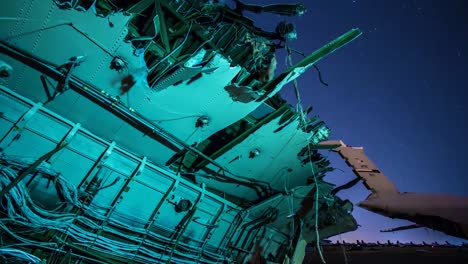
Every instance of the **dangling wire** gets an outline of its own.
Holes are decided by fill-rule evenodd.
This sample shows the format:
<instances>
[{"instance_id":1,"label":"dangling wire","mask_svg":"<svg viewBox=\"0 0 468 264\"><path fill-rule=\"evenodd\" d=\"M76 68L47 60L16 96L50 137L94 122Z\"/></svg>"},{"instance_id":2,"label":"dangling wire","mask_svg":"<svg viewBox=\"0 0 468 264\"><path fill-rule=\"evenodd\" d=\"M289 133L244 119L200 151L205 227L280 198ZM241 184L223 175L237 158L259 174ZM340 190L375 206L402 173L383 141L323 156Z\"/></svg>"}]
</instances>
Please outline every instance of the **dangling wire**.
<instances>
[{"instance_id":1,"label":"dangling wire","mask_svg":"<svg viewBox=\"0 0 468 264\"><path fill-rule=\"evenodd\" d=\"M314 63L313 66L317 72L318 74L319 80L323 85L328 87L329 85L328 83L323 80L321 71L316 63ZM289 53L290 55L291 51L301 55L302 57L306 57L304 53L287 47L288 51L288 55Z\"/></svg>"},{"instance_id":2,"label":"dangling wire","mask_svg":"<svg viewBox=\"0 0 468 264\"><path fill-rule=\"evenodd\" d=\"M305 136L307 143L309 158L309 163L314 181L315 191L315 222L316 246L320 256L322 263L326 263L323 254L320 244L320 236L318 228L319 210L318 211L319 203L319 187L318 182L313 164L311 157L312 152L310 147L311 143L310 141L310 137ZM304 111L302 106L300 92L298 88L297 80L293 80L293 84L295 91L297 102L296 106L296 110L300 115L301 120L302 124L306 124L307 120L306 119L306 115ZM292 65L292 51L286 41L285 46L288 54L286 60L290 68Z\"/></svg>"},{"instance_id":3,"label":"dangling wire","mask_svg":"<svg viewBox=\"0 0 468 264\"><path fill-rule=\"evenodd\" d=\"M321 71L320 70L316 64L313 64L313 66L316 70L318 74L319 80L322 84L328 87L330 85L324 81L322 77Z\"/></svg>"},{"instance_id":4,"label":"dangling wire","mask_svg":"<svg viewBox=\"0 0 468 264\"><path fill-rule=\"evenodd\" d=\"M194 23L190 23L189 28L187 31L187 33L184 38L182 42L175 48L169 53L164 57L158 61L155 65L151 66L151 68L147 70L149 71L147 72L151 72L158 66L163 62L169 58L171 56L183 46L187 40L189 35L190 35L193 24Z\"/></svg>"},{"instance_id":5,"label":"dangling wire","mask_svg":"<svg viewBox=\"0 0 468 264\"><path fill-rule=\"evenodd\" d=\"M344 263L347 264L348 264L348 258L346 253L346 249L344 243L340 243L341 245L341 247L344 259ZM340 235L340 240L342 240L343 241L341 237L341 233Z\"/></svg>"}]
</instances>

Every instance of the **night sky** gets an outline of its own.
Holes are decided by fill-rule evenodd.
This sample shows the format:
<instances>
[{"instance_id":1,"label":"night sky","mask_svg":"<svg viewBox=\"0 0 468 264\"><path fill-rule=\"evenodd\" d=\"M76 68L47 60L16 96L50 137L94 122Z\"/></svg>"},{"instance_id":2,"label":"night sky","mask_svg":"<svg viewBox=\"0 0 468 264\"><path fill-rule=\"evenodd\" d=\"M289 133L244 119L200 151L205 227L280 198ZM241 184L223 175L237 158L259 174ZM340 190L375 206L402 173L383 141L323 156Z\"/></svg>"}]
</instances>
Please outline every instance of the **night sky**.
<instances>
[{"instance_id":1,"label":"night sky","mask_svg":"<svg viewBox=\"0 0 468 264\"><path fill-rule=\"evenodd\" d=\"M435 1L425 0L351 0L259 1L255 3L303 3L308 10L304 15L294 19L272 15L254 16L256 23L271 30L283 19L294 22L298 33L298 39L290 43L290 47L308 54L352 28L359 28L365 33L360 38L317 64L330 87L322 86L313 68L298 79L304 107L314 105L313 114L318 114L332 130L332 139L343 139L348 145L365 147L366 153L395 184L401 192L447 193L468 196L468 164L466 160L468 148L467 102L468 64L468 0ZM356 206L353 213L361 227L356 231L332 238L349 241L361 240L370 241L396 241L407 242L434 241L459 243L463 241L425 228L391 233L380 233L379 230L410 224L405 221L389 219L361 209ZM330 153L330 158L336 170L327 176L328 181L341 184L353 178L353 173L336 154ZM339 196L349 199L355 203L364 199L369 193L361 183L350 190L340 192ZM292 87L285 87L281 93L294 105L295 97ZM277 55L279 70L284 69L284 55L280 51ZM300 55L293 57L296 62L300 59Z\"/></svg>"}]
</instances>

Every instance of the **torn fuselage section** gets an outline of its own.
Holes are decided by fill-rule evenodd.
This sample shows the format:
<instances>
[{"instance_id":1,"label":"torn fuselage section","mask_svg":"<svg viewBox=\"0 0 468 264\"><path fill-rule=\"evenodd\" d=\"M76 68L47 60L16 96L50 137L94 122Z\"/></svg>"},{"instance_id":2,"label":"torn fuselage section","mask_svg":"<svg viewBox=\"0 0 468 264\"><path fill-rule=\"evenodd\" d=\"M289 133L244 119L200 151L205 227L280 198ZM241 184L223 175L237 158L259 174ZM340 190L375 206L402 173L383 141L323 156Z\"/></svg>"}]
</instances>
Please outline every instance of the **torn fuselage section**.
<instances>
[{"instance_id":1,"label":"torn fuselage section","mask_svg":"<svg viewBox=\"0 0 468 264\"><path fill-rule=\"evenodd\" d=\"M305 121L288 104L284 104L276 110L273 106L269 106L270 112L259 119L255 118L253 114L216 133L200 143L196 148L220 164L226 171L222 171L211 166L205 159L186 151L182 151L172 157L167 165L181 172L194 176L192 180L206 183L207 186L251 202L264 199L273 194L292 187L312 184L315 178L321 180L327 172L332 170L329 161L318 152L308 145L315 145L329 136L329 130L323 122L314 117ZM223 184L213 181L206 180L221 175L234 179L245 181L245 185L238 185L234 188L228 188ZM255 186L259 187L261 191L251 191Z\"/></svg>"},{"instance_id":2,"label":"torn fuselage section","mask_svg":"<svg viewBox=\"0 0 468 264\"><path fill-rule=\"evenodd\" d=\"M61 177L34 177L27 189L20 185L15 187L22 195L67 204L60 212L74 217L52 222L62 227L48 231L44 238L31 234L38 241L52 241L67 254L96 255L100 260L118 263L143 262L212 263L219 260L240 262L260 256L280 263L300 238L309 242L355 228L350 203L341 200L332 193L332 185L325 182L324 175L332 169L327 159L313 149L318 143L328 138L330 130L316 117L307 118L311 109L297 112L277 94L283 86L293 81L315 63L358 36L359 30L351 30L275 77L276 51L296 35L292 24L281 21L273 33L257 27L243 12L267 12L284 15L299 15L304 12L300 5L272 5L258 6L239 3L234 9L217 1L163 1L143 0L109 1L105 0L51 1L32 1L28 7L8 5L8 14L22 15L8 39L0 44L1 58L6 57L15 70L1 88L3 102L9 106L0 125L5 134L0 142L11 155L45 152L64 140L72 142L57 155L47 161L51 167L77 186L60 185ZM41 230L50 228L41 216L15 230L33 226ZM54 25L53 15L70 22ZM44 21L40 29L27 16ZM6 187L13 177L2 175ZM58 90L49 94L36 87ZM35 210L53 210L49 203L47 208L31 207ZM8 194L10 204L20 200ZM66 48L57 39L68 39ZM25 124L33 116L30 128ZM14 95L13 89L26 98ZM22 164L28 169L32 161ZM12 213L27 214L27 210ZM24 147L38 144L37 148Z\"/></svg>"},{"instance_id":3,"label":"torn fuselage section","mask_svg":"<svg viewBox=\"0 0 468 264\"><path fill-rule=\"evenodd\" d=\"M133 45L136 50L142 50L144 54L144 59L148 69L147 79L149 87L158 90L163 89L182 80L193 80L200 77L205 73L198 71L187 71L187 69L199 68L205 65L213 56L217 52L230 59L232 66L240 65L249 76L241 85L247 85L254 90L262 83L272 80L276 67L275 50L281 47L284 40L294 35L293 25L281 22L275 32L267 32L255 26L253 21L242 15L240 9L233 9L226 5L215 2L191 1L123 1L116 3L98 0L93 2L84 0L76 2L73 7L66 1L55 1L60 8L73 8L77 10L92 10L99 16L108 17L111 22L111 15L118 12L123 12L132 16L128 23L128 33L125 40ZM184 79L167 81L173 74L184 70Z\"/></svg>"}]
</instances>

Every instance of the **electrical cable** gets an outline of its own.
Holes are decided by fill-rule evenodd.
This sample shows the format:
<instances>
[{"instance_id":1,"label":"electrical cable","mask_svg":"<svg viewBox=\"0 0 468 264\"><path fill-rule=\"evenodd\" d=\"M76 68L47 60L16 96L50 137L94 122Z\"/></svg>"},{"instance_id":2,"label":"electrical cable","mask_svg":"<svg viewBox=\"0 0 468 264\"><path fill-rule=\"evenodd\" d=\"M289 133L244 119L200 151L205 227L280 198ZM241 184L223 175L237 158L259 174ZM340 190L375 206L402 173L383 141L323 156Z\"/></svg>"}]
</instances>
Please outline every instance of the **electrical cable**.
<instances>
[{"instance_id":1,"label":"electrical cable","mask_svg":"<svg viewBox=\"0 0 468 264\"><path fill-rule=\"evenodd\" d=\"M313 66L316 70L318 74L319 80L323 85L328 86L330 85L324 81L322 77L322 74L318 66L314 63Z\"/></svg>"},{"instance_id":2,"label":"electrical cable","mask_svg":"<svg viewBox=\"0 0 468 264\"><path fill-rule=\"evenodd\" d=\"M316 238L316 246L322 263L326 263L323 254L320 244L320 236L318 228L318 223L319 213L318 209L319 205L319 186L314 167L313 166L311 145L310 138L304 135L307 143L307 147L309 156L309 163L314 181L315 191L315 217L314 222ZM299 112L302 123L305 124L307 123L306 116L302 106L300 92L298 88L296 78L293 82L294 87L297 101L296 107L296 111ZM292 61L291 50L288 46L286 41L286 47L288 54L286 60L292 67Z\"/></svg>"},{"instance_id":3,"label":"electrical cable","mask_svg":"<svg viewBox=\"0 0 468 264\"><path fill-rule=\"evenodd\" d=\"M158 119L150 120L150 121L159 123L166 122L175 121L191 118L199 118L203 116L204 115L192 115L188 116L180 117L176 118L162 119Z\"/></svg>"},{"instance_id":4,"label":"electrical cable","mask_svg":"<svg viewBox=\"0 0 468 264\"><path fill-rule=\"evenodd\" d=\"M101 226L89 218L67 213L53 213L36 206L29 196L28 191L21 181L4 196L6 202L0 206L1 211L10 217L9 219L0 219L0 227L13 237L25 243L35 244L37 242L24 239L13 233L4 223L14 221L15 225L26 226L34 232L42 230L54 230L71 237L74 241L73 245L87 247L93 245L92 249L103 253L127 258L134 257L135 261L146 263L153 263L160 256L153 251L146 248L147 245L162 251L164 244L177 245L166 238L154 234L159 242L155 243L147 240L142 241L138 235L133 236L125 235L113 228L106 226ZM41 164L37 169L37 173L47 179L53 178L58 193L70 203L81 208L86 212L94 212L79 202L73 186L68 183L59 175ZM182 251L173 252L179 257L174 256L173 259L178 263L191 263L186 259L193 259L196 255L202 263L209 263L211 259L220 259L222 255L206 251L200 256L197 248L180 241L178 245ZM17 172L29 165L25 160L17 161L1 159L0 164L0 186L5 186L16 177ZM74 220L92 230L99 230L137 242L141 241L143 246L134 245L100 236L74 224ZM144 231L138 230L132 226L124 224L115 219L111 219L110 223L133 232L145 233ZM54 235L53 239L63 245L73 246L66 240ZM132 252L141 252L136 258ZM170 257L166 256L165 261ZM91 244L94 240L96 244Z\"/></svg>"},{"instance_id":5,"label":"electrical cable","mask_svg":"<svg viewBox=\"0 0 468 264\"><path fill-rule=\"evenodd\" d=\"M10 255L20 259L23 259L31 261L27 263L35 263L39 264L42 263L41 259L33 255L20 250L14 249L12 249L0 248L0 256L3 255Z\"/></svg>"},{"instance_id":6,"label":"electrical cable","mask_svg":"<svg viewBox=\"0 0 468 264\"><path fill-rule=\"evenodd\" d=\"M319 78L319 80L323 85L328 87L329 85L328 83L323 80L321 71L316 63L315 63L311 66L313 66L317 73ZM287 47L288 51L289 54L291 50L292 51L303 56L303 57L307 57L306 56L303 52L300 52L291 48Z\"/></svg>"},{"instance_id":7,"label":"electrical cable","mask_svg":"<svg viewBox=\"0 0 468 264\"><path fill-rule=\"evenodd\" d=\"M61 8L74 9L80 2L80 0L72 0L66 1L54 0L53 2L58 6Z\"/></svg>"},{"instance_id":8,"label":"electrical cable","mask_svg":"<svg viewBox=\"0 0 468 264\"><path fill-rule=\"evenodd\" d=\"M183 46L187 40L189 35L190 35L193 24L194 23L190 23L189 30L188 28L187 33L185 36L183 41L175 48L165 56L149 69L148 68L148 72L150 72L152 71L163 62L169 58L169 57Z\"/></svg>"}]
</instances>

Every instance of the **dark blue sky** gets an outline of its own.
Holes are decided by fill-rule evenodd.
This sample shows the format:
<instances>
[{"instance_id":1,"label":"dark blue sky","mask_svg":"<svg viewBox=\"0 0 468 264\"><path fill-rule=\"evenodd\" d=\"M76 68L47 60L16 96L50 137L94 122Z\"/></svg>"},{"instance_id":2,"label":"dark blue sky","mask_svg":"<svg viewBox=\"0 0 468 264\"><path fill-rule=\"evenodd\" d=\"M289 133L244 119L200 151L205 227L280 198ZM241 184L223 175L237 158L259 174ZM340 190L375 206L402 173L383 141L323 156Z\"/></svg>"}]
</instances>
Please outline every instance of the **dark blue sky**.
<instances>
[{"instance_id":1,"label":"dark blue sky","mask_svg":"<svg viewBox=\"0 0 468 264\"><path fill-rule=\"evenodd\" d=\"M290 47L308 54L352 28L360 28L364 33L362 37L318 63L324 79L331 86L325 87L321 85L313 68L298 80L304 106L313 105L314 111L332 128L332 139L342 139L349 145L364 146L368 155L397 186L400 191L443 193L468 195L468 165L466 152L468 148L467 102L468 98L468 0L433 1L427 0L350 0L260 1L256 3L293 3L302 2L308 10L306 14L296 19L287 19L295 23L299 39L291 43ZM342 239L421 241L443 241L447 238L440 233L424 229L383 234L378 230L406 224L406 222L381 217L356 207L354 214L361 225L358 231L342 235ZM331 182L343 183L353 178L352 173L340 159L332 154L331 158L334 166L345 171L336 170L327 177ZM361 184L356 188L339 194L357 203L369 194ZM284 17L263 15L254 17L257 23L271 29ZM285 87L281 93L294 104L295 99L292 87ZM284 57L278 53L279 66L284 65ZM462 240L449 239L455 243Z\"/></svg>"}]
</instances>

